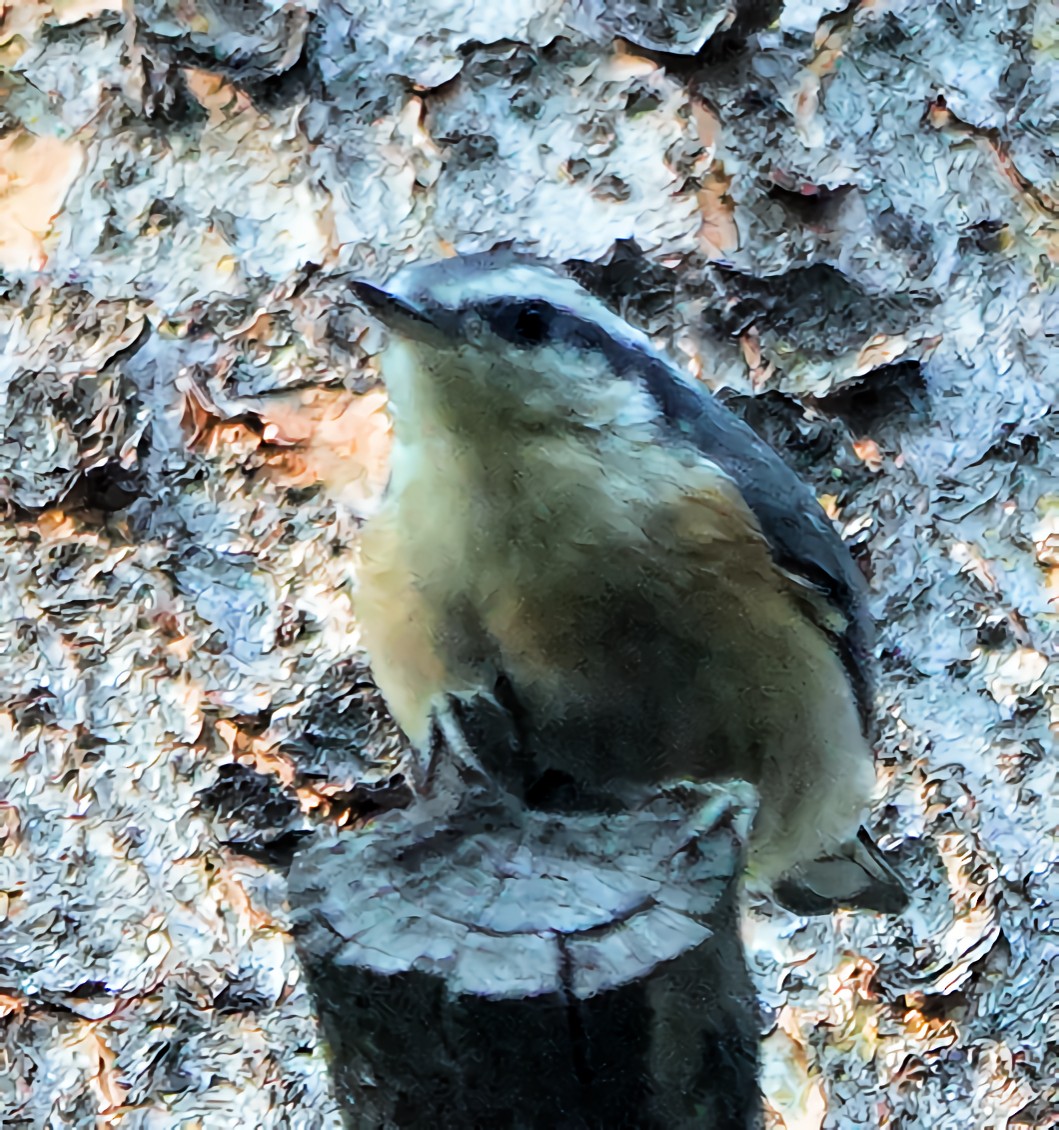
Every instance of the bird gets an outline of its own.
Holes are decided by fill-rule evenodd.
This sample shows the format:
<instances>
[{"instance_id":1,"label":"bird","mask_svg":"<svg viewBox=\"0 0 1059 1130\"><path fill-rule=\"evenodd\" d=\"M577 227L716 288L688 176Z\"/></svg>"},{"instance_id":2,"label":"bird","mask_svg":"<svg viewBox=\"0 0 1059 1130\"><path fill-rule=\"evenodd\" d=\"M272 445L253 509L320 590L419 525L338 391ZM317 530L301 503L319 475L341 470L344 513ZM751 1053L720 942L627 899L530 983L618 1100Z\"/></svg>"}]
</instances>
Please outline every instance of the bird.
<instances>
[{"instance_id":1,"label":"bird","mask_svg":"<svg viewBox=\"0 0 1059 1130\"><path fill-rule=\"evenodd\" d=\"M388 282L354 281L351 293L388 333L378 361L394 429L389 480L380 503L361 531L355 612L374 677L393 716L415 748L426 748L445 703L501 713L511 738L484 742L473 751L483 769L531 805L594 804L675 782L748 781L759 798L748 850L748 877L782 904L803 915L856 906L896 914L907 904L906 886L862 824L873 790L871 639L864 578L810 488L751 428L560 265L508 249L406 264Z\"/></svg>"}]
</instances>

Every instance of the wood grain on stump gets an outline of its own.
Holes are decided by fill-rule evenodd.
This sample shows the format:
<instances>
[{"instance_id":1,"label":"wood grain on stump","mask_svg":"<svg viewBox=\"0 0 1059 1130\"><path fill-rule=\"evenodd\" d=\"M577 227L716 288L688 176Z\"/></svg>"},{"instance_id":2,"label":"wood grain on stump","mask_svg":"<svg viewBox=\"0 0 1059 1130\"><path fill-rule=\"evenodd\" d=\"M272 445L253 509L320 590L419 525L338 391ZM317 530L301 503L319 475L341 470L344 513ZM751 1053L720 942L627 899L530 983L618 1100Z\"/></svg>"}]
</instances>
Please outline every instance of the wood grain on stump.
<instances>
[{"instance_id":1,"label":"wood grain on stump","mask_svg":"<svg viewBox=\"0 0 1059 1130\"><path fill-rule=\"evenodd\" d=\"M329 1041L338 1087L351 1124L356 1127L698 1127L739 1130L755 1125L757 1021L735 923L733 881L739 872L748 813L736 791L673 793L638 811L613 814L544 813L496 805L460 814L431 818L425 806L386 814L365 828L316 845L297 856L289 879L299 945Z\"/></svg>"}]
</instances>

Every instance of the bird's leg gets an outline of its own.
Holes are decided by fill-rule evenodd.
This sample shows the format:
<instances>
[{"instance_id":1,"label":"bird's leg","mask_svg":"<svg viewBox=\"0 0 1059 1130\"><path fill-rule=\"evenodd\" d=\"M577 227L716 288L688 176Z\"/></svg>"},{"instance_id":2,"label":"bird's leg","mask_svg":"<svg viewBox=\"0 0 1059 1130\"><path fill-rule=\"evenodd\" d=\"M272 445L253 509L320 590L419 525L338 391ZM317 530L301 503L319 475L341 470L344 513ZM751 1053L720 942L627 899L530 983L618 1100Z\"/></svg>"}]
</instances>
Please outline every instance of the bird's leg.
<instances>
[{"instance_id":1,"label":"bird's leg","mask_svg":"<svg viewBox=\"0 0 1059 1130\"><path fill-rule=\"evenodd\" d=\"M446 753L461 761L474 758L461 727L453 711L451 698L446 698L433 707L429 734L425 745L415 748L409 760L414 791L422 798L428 800L433 799L437 794Z\"/></svg>"},{"instance_id":2,"label":"bird's leg","mask_svg":"<svg viewBox=\"0 0 1059 1130\"><path fill-rule=\"evenodd\" d=\"M680 867L689 880L714 878L718 858L723 859L728 848L721 846L726 837L713 835L720 829L728 828L742 854L747 848L758 805L758 793L754 786L740 778L722 781L670 781L647 790L642 787L625 791L626 804L633 810L652 810L660 816L676 812L682 824L678 845L669 855L670 861Z\"/></svg>"},{"instance_id":3,"label":"bird's leg","mask_svg":"<svg viewBox=\"0 0 1059 1130\"><path fill-rule=\"evenodd\" d=\"M432 804L439 801L461 807L472 797L476 804L490 803L502 797L502 791L495 780L483 767L468 737L464 713L470 704L458 696L448 695L436 703L432 712L432 723L429 743L415 761L415 790L423 801Z\"/></svg>"},{"instance_id":4,"label":"bird's leg","mask_svg":"<svg viewBox=\"0 0 1059 1130\"><path fill-rule=\"evenodd\" d=\"M694 805L693 825L698 834L705 834L724 824L731 825L744 843L748 840L751 826L758 807L758 791L753 785L739 778L720 782L683 783L683 787L688 790L689 799Z\"/></svg>"},{"instance_id":5,"label":"bird's leg","mask_svg":"<svg viewBox=\"0 0 1059 1130\"><path fill-rule=\"evenodd\" d=\"M415 800L414 806L420 818L431 819L449 819L462 805L467 795L457 766L470 751L458 720L451 708L450 700L445 699L433 707L428 739L409 754L408 768Z\"/></svg>"},{"instance_id":6,"label":"bird's leg","mask_svg":"<svg viewBox=\"0 0 1059 1130\"><path fill-rule=\"evenodd\" d=\"M450 694L434 711L434 721L437 732L444 744L455 759L462 777L469 773L485 777L485 772L467 739L463 723L458 714L457 699Z\"/></svg>"},{"instance_id":7,"label":"bird's leg","mask_svg":"<svg viewBox=\"0 0 1059 1130\"><path fill-rule=\"evenodd\" d=\"M688 780L670 781L646 790L642 785L623 792L622 797L628 807L643 809L659 803L668 805L676 803L688 814L689 831L694 835L704 835L725 823L732 824L740 837L745 843L758 806L758 791L753 785L739 778L722 781L700 781Z\"/></svg>"}]
</instances>

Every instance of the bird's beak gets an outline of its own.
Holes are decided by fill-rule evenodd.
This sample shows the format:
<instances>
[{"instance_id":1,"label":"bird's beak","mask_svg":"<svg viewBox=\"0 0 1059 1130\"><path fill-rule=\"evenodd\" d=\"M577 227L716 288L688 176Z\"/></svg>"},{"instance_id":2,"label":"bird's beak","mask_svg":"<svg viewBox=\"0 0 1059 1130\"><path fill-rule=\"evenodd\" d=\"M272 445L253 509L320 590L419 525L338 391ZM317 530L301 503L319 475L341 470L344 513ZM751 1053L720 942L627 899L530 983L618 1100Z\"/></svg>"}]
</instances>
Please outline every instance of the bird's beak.
<instances>
[{"instance_id":1,"label":"bird's beak","mask_svg":"<svg viewBox=\"0 0 1059 1130\"><path fill-rule=\"evenodd\" d=\"M435 342L441 334L440 328L434 320L410 301L365 281L355 280L350 285L353 294L367 311L391 331L405 337L423 341Z\"/></svg>"}]
</instances>

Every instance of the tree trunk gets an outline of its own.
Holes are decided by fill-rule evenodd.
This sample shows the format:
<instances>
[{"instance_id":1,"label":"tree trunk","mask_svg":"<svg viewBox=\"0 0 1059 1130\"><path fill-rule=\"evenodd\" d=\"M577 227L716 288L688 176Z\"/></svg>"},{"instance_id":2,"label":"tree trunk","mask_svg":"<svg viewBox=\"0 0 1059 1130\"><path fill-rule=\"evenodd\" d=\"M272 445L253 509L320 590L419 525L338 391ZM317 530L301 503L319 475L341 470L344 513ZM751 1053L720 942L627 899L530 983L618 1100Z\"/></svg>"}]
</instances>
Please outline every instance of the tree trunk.
<instances>
[{"instance_id":1,"label":"tree trunk","mask_svg":"<svg viewBox=\"0 0 1059 1130\"><path fill-rule=\"evenodd\" d=\"M300 952L329 1042L339 1098L356 1128L623 1127L747 1130L758 1125L760 1102L755 1073L758 1019L739 939L733 896L742 847L728 810L703 822L672 802L667 809L605 817L564 814L468 812L439 825L402 811L297 855L289 880Z\"/></svg>"}]
</instances>

